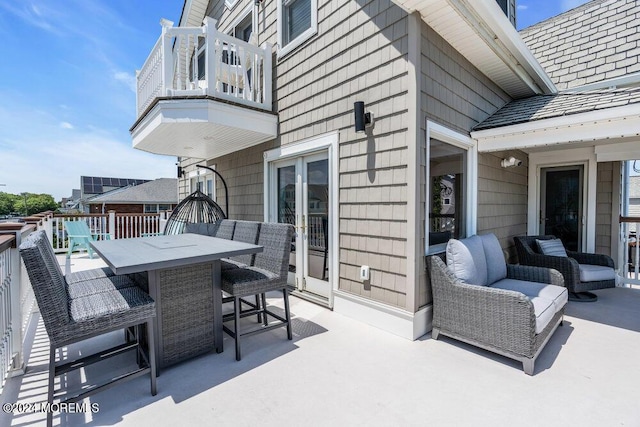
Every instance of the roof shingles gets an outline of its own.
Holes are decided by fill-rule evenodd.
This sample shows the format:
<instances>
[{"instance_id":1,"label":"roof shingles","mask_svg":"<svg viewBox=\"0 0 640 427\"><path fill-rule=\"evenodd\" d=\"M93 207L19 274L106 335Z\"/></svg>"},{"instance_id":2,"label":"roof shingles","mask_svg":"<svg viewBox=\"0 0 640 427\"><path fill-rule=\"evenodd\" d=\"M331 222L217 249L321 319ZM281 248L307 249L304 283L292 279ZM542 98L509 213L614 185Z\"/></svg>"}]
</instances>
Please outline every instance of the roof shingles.
<instances>
[{"instance_id":1,"label":"roof shingles","mask_svg":"<svg viewBox=\"0 0 640 427\"><path fill-rule=\"evenodd\" d=\"M556 117L588 112L594 110L640 103L640 88L630 88L628 89L617 89L585 92L563 93L552 95L542 95L511 101L473 129L476 131Z\"/></svg>"}]
</instances>

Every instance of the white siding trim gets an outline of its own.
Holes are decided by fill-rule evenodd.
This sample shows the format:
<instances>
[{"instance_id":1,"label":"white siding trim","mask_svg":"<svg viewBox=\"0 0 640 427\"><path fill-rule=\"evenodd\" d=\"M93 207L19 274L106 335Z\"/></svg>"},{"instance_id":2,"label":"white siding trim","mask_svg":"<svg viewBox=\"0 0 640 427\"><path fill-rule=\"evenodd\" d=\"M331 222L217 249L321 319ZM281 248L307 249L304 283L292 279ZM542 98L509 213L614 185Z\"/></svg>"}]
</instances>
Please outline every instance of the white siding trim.
<instances>
[{"instance_id":1,"label":"white siding trim","mask_svg":"<svg viewBox=\"0 0 640 427\"><path fill-rule=\"evenodd\" d=\"M499 151L557 145L579 141L593 141L597 144L599 140L611 138L636 137L640 136L640 104L634 104L625 106L540 120L508 126L471 132L471 137L478 140L478 147L480 152Z\"/></svg>"},{"instance_id":2,"label":"white siding trim","mask_svg":"<svg viewBox=\"0 0 640 427\"><path fill-rule=\"evenodd\" d=\"M429 305L422 308L415 313L410 312L355 295L342 291L336 290L334 293L334 311L349 317L410 340L415 340L424 335L432 329L433 306Z\"/></svg>"}]
</instances>

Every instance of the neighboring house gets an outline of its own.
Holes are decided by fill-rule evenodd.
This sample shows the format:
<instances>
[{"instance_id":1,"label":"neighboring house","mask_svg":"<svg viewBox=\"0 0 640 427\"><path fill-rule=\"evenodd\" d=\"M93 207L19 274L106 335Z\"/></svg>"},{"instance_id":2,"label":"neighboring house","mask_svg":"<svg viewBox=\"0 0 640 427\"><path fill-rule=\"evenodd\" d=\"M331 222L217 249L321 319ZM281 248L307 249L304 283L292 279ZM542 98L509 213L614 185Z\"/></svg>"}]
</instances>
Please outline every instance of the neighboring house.
<instances>
[{"instance_id":1,"label":"neighboring house","mask_svg":"<svg viewBox=\"0 0 640 427\"><path fill-rule=\"evenodd\" d=\"M89 208L86 201L93 197L124 187L142 184L150 180L123 178L97 177L81 176L80 179L81 182L80 195L79 199L75 199L77 202L78 209L86 213L89 213ZM74 190L74 198L76 194L76 190Z\"/></svg>"},{"instance_id":2,"label":"neighboring house","mask_svg":"<svg viewBox=\"0 0 640 427\"><path fill-rule=\"evenodd\" d=\"M161 39L138 75L137 120L131 129L134 148L178 157L186 177L178 182L181 197L192 191L198 163L213 167L224 177L229 187L230 218L294 223L297 233L290 277L298 295L413 340L430 330L432 303L425 256L442 250L443 244L429 240L437 231L429 217L443 195L433 191L433 177L450 177L455 197L453 209L456 236L495 232L510 262L516 262L513 236L556 232L568 246L617 255L617 223L625 174L623 161L640 157L640 88L637 1L595 1L518 33L515 29L515 1L483 0L463 2L444 0L262 0L187 0L184 5L179 34L165 21ZM373 125L358 133L354 127L354 103L359 100L373 116ZM323 229L325 252L309 244L312 231ZM371 267L371 280L360 280L361 265ZM327 266L318 269L319 253ZM307 228L312 215L317 223Z\"/></svg>"},{"instance_id":3,"label":"neighboring house","mask_svg":"<svg viewBox=\"0 0 640 427\"><path fill-rule=\"evenodd\" d=\"M178 204L178 180L174 178L161 178L155 180L116 189L100 195L88 199L86 203L91 213L106 213L113 210L117 213L154 213L170 211Z\"/></svg>"}]
</instances>

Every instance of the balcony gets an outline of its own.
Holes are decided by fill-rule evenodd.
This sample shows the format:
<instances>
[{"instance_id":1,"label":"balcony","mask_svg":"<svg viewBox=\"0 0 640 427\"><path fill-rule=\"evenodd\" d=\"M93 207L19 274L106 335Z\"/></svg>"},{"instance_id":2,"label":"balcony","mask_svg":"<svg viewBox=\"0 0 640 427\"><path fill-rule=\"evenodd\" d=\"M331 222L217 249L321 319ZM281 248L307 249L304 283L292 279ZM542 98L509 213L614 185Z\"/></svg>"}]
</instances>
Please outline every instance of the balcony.
<instances>
[{"instance_id":1,"label":"balcony","mask_svg":"<svg viewBox=\"0 0 640 427\"><path fill-rule=\"evenodd\" d=\"M137 120L130 130L134 148L159 154L201 158L216 157L256 145L275 138L277 131L277 115L272 112L272 51L270 43L259 47L217 31L215 19L207 17L202 27L173 27L171 22L163 21L162 33L142 68L137 74Z\"/></svg>"},{"instance_id":2,"label":"balcony","mask_svg":"<svg viewBox=\"0 0 640 427\"><path fill-rule=\"evenodd\" d=\"M598 303L569 302L562 327L557 330L538 359L534 377L524 375L518 362L447 338L432 340L429 334L415 341L406 340L295 297L291 298L293 341L286 340L282 329L247 338L242 361L235 361L232 340L225 335L223 354L209 353L165 369L158 379L158 395L150 396L148 378L141 377L91 396L73 411L54 411L54 425L257 425L478 425L637 425L640 409L629 397L635 394L640 375L634 355L640 351L640 318L637 314L640 291L637 286L598 290ZM44 425L46 414L37 410L47 395L48 338L38 312L14 242L27 236L36 227L55 232L55 217L46 216L34 225L0 233L0 337L1 403L9 403L0 414L0 426ZM136 364L134 355L119 355L114 363L96 364L64 378L71 388L84 381L100 381L122 366ZM66 354L74 357L122 341L122 334L118 332L66 347ZM72 271L106 266L100 259L74 253L68 262ZM640 227L640 218L626 218L625 223ZM68 264L65 255L57 256L62 269ZM280 304L282 299L269 296L268 304Z\"/></svg>"}]
</instances>

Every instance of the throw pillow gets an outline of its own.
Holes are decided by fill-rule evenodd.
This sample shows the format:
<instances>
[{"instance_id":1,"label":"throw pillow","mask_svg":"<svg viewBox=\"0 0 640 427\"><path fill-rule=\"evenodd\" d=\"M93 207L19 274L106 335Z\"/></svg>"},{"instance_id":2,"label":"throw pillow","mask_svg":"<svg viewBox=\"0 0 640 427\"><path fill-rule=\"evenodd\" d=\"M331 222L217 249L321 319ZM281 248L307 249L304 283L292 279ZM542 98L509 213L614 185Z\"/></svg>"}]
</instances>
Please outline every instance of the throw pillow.
<instances>
[{"instance_id":1,"label":"throw pillow","mask_svg":"<svg viewBox=\"0 0 640 427\"><path fill-rule=\"evenodd\" d=\"M541 251L545 255L566 257L568 256L564 247L560 239L543 240L535 239Z\"/></svg>"}]
</instances>

